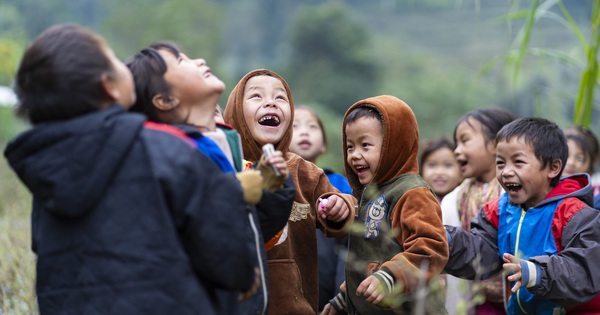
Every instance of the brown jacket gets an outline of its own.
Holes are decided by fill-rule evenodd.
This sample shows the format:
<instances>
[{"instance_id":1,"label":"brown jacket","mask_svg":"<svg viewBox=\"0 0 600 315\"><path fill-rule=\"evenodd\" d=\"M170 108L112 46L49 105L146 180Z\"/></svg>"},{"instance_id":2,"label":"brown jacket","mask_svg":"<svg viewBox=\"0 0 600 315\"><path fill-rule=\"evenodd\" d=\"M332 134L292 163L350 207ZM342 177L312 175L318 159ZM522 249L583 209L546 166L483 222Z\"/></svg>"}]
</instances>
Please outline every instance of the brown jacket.
<instances>
[{"instance_id":1,"label":"brown jacket","mask_svg":"<svg viewBox=\"0 0 600 315\"><path fill-rule=\"evenodd\" d=\"M242 145L245 159L255 161L259 159L261 154L261 148L252 137L243 115L243 93L246 82L252 77L259 75L267 75L280 79L287 91L292 114L289 120L289 125L283 137L275 146L276 150L284 151L287 161L287 165L296 188L296 195L287 228L287 235L282 236L283 242L267 252L268 259L269 285L269 314L288 314L309 315L318 313L318 276L316 228L326 229L326 234L333 236L343 236L343 227L353 222L356 199L349 195L341 194L329 181L323 170L288 150L292 138L293 102L289 87L283 78L269 70L260 69L252 71L244 76L234 88L229 97L224 114L225 121L236 129L242 137ZM351 211L346 222L339 224L332 222L324 221L325 228L317 219L317 199L324 194L337 194L345 200Z\"/></svg>"}]
</instances>

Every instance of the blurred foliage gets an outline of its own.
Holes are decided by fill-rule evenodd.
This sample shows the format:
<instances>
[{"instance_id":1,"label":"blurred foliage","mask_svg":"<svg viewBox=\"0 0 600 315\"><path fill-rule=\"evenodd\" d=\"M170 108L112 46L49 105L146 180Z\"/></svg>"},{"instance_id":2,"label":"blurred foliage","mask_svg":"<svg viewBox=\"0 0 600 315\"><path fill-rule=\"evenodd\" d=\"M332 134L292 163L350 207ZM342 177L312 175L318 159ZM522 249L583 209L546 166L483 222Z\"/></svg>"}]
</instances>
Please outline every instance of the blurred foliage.
<instances>
[{"instance_id":1,"label":"blurred foliage","mask_svg":"<svg viewBox=\"0 0 600 315\"><path fill-rule=\"evenodd\" d=\"M310 100L321 104L325 104L339 114L343 114L350 105L366 96L373 95L378 85L378 77L377 65L371 48L370 34L363 24L351 18L347 10L342 4L334 3L302 9L291 23L288 39L290 50L287 67L283 74L290 85L296 99Z\"/></svg>"}]
</instances>

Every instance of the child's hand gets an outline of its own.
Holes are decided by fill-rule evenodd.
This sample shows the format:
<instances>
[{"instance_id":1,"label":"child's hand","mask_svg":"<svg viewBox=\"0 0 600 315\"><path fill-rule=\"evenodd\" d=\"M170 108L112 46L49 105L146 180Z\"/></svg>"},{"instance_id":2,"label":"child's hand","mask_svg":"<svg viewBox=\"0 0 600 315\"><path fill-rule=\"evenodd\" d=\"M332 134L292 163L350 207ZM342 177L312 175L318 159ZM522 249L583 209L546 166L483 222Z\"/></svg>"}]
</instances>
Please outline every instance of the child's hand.
<instances>
[{"instance_id":1,"label":"child's hand","mask_svg":"<svg viewBox=\"0 0 600 315\"><path fill-rule=\"evenodd\" d=\"M504 253L503 257L504 263L502 268L513 273L509 276L508 276L507 280L516 282L514 286L510 289L513 293L517 291L522 285L521 279L522 279L521 265L519 259L512 255L508 253Z\"/></svg>"},{"instance_id":2,"label":"child's hand","mask_svg":"<svg viewBox=\"0 0 600 315\"><path fill-rule=\"evenodd\" d=\"M367 301L373 304L377 304L381 302L385 296L385 293L377 277L371 275L364 279L360 284L356 290L356 294L360 296L361 294L365 297Z\"/></svg>"},{"instance_id":3,"label":"child's hand","mask_svg":"<svg viewBox=\"0 0 600 315\"><path fill-rule=\"evenodd\" d=\"M326 199L322 199L319 204L319 208L318 211L322 218L336 222L339 222L345 220L350 212L346 203L342 198L336 195L331 195Z\"/></svg>"},{"instance_id":4,"label":"child's hand","mask_svg":"<svg viewBox=\"0 0 600 315\"><path fill-rule=\"evenodd\" d=\"M289 171L284 157L282 151L275 151L272 156L268 157L262 156L256 168L260 171L264 178L262 187L267 190L271 191L275 191L282 188L285 181L289 175ZM277 170L278 174L274 171Z\"/></svg>"},{"instance_id":5,"label":"child's hand","mask_svg":"<svg viewBox=\"0 0 600 315\"><path fill-rule=\"evenodd\" d=\"M321 315L337 315L337 312L333 306L329 303L327 303L324 308L322 312L321 311Z\"/></svg>"}]
</instances>

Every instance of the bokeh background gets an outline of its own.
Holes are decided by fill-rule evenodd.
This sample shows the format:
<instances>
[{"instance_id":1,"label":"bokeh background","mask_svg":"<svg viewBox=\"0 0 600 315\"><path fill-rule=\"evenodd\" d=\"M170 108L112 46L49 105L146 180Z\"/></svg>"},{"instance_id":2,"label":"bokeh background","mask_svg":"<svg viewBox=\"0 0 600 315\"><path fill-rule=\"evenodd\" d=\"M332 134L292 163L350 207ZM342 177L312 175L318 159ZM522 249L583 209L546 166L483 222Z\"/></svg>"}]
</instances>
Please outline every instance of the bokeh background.
<instances>
[{"instance_id":1,"label":"bokeh background","mask_svg":"<svg viewBox=\"0 0 600 315\"><path fill-rule=\"evenodd\" d=\"M520 116L540 116L553 120L564 128L580 122L574 113L588 59L597 59L598 34L591 21L598 16L598 0L509 0L501 1L451 0L126 0L0 0L0 86L10 86L21 55L28 43L47 27L55 23L74 22L88 26L102 35L121 59L126 60L138 50L157 40L173 40L191 57L202 57L227 86L220 102L224 105L231 89L244 74L256 68L268 68L282 75L290 83L295 103L314 106L324 120L330 144L329 152L316 163L342 173L341 120L346 109L356 101L379 94L390 94L401 98L411 106L417 116L422 141L442 136L451 137L456 121L468 111L485 107L503 107ZM0 314L35 314L34 270L29 238L29 194L18 182L2 158L0 167ZM0 144L3 149L10 138L29 126L15 118L11 107L0 106ZM591 97L582 121L598 135L600 131L600 106L596 97ZM594 93L598 80L595 71L585 84Z\"/></svg>"}]
</instances>

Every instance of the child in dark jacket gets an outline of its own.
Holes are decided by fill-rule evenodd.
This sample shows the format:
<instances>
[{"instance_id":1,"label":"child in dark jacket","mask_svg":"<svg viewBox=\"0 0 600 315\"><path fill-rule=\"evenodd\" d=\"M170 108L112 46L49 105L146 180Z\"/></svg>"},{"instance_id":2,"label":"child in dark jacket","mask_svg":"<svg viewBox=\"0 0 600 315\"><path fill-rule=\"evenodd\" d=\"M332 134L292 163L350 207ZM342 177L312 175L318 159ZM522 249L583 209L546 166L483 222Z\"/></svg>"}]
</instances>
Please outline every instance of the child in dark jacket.
<instances>
[{"instance_id":1,"label":"child in dark jacket","mask_svg":"<svg viewBox=\"0 0 600 315\"><path fill-rule=\"evenodd\" d=\"M243 162L239 135L232 129L222 124L218 125L215 120L215 111L219 97L224 89L224 84L211 70L204 59L191 59L179 50L175 44L168 42L158 42L138 52L128 64L133 73L138 100L131 109L145 113L154 121L173 124L183 131L195 141L199 149L221 168L225 172L237 173L238 178L245 189L250 217L246 219L251 247L256 251L256 262L259 267L260 289L257 294L241 304L238 301L237 296L228 291L218 291L219 300L225 314L265 314L268 303L266 257L264 242L272 237L285 225L289 212L281 212L281 208L291 208L295 190L288 173L287 166L280 151L258 163L263 179L255 182L253 177L256 170L245 170ZM271 166L275 167L280 175L275 175Z\"/></svg>"},{"instance_id":2,"label":"child in dark jacket","mask_svg":"<svg viewBox=\"0 0 600 315\"><path fill-rule=\"evenodd\" d=\"M417 158L419 142L419 133L416 118L409 106L395 96L383 95L359 101L347 110L343 123L343 142L346 173L354 194L359 200L359 212L357 220L361 224L349 234L349 250L346 271L345 292L339 294L325 308L323 314L444 314L445 310L439 289L429 296L418 297L418 288L426 289L429 283L438 283L437 278L448 258L448 250L440 206L432 189L420 175Z\"/></svg>"},{"instance_id":3,"label":"child in dark jacket","mask_svg":"<svg viewBox=\"0 0 600 315\"><path fill-rule=\"evenodd\" d=\"M480 276L486 278L503 270L510 272L508 278L512 286L507 308L509 314L560 314L565 308L567 314L597 314L600 310L600 273L597 266L600 259L600 212L590 207L592 198L589 174L577 174L560 179L568 154L567 140L557 124L541 118L522 118L505 125L496 135L496 177L506 192L487 204L471 222L471 234L458 227L446 226L450 248L450 258L444 270L453 275L470 279Z\"/></svg>"},{"instance_id":4,"label":"child in dark jacket","mask_svg":"<svg viewBox=\"0 0 600 315\"><path fill-rule=\"evenodd\" d=\"M52 26L42 33L25 52L17 72L15 87L20 103L17 111L33 124L33 128L20 135L7 146L5 155L11 166L33 194L32 225L32 246L37 256L36 290L40 314L218 314L213 298L217 288L243 292L251 289L255 275L251 249L246 246L245 219L247 215L242 190L234 175L223 173L194 147L193 142L177 129L146 122L144 116L125 112L135 101L132 75L100 36L74 23ZM227 213L214 210L228 208Z\"/></svg>"}]
</instances>

